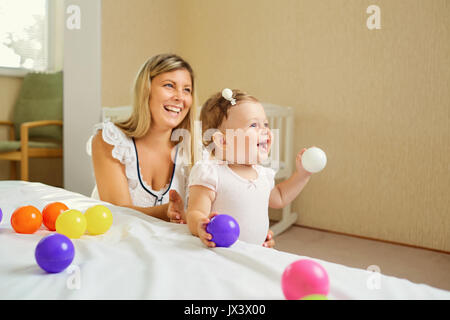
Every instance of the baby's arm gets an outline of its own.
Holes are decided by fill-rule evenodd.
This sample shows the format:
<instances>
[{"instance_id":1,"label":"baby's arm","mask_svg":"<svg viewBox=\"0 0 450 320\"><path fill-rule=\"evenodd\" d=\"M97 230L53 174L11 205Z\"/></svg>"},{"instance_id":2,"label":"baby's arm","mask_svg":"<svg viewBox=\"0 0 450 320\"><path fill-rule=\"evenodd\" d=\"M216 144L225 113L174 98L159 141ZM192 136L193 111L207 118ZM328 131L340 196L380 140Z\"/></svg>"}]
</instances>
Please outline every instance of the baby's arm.
<instances>
[{"instance_id":1,"label":"baby's arm","mask_svg":"<svg viewBox=\"0 0 450 320\"><path fill-rule=\"evenodd\" d=\"M306 147L297 154L296 161L296 171L292 174L290 178L276 185L271 192L269 200L269 207L276 209L283 208L295 199L302 190L309 180L312 174L304 169L301 163L301 158L302 154L306 151Z\"/></svg>"},{"instance_id":2,"label":"baby's arm","mask_svg":"<svg viewBox=\"0 0 450 320\"><path fill-rule=\"evenodd\" d=\"M192 234L199 237L203 243L209 247L215 247L215 242L208 241L212 239L212 235L206 232L206 225L210 222L210 218L211 218L216 214L210 214L211 210L212 203L215 198L215 192L210 189L203 186L198 185L194 185L189 188L189 195L188 206L186 215L188 227Z\"/></svg>"}]
</instances>

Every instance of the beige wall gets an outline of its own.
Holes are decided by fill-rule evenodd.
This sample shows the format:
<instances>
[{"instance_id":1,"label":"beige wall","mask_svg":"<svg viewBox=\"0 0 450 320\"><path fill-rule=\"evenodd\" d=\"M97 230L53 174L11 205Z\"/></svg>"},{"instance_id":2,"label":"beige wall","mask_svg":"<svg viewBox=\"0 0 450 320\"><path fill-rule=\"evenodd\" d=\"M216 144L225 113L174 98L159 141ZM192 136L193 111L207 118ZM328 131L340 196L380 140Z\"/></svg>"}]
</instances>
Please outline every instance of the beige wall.
<instances>
[{"instance_id":1,"label":"beige wall","mask_svg":"<svg viewBox=\"0 0 450 320\"><path fill-rule=\"evenodd\" d=\"M130 105L133 81L140 66L150 57L161 52L176 52L178 39L182 34L177 17L177 0L114 0L114 1L102 1L102 106L109 106Z\"/></svg>"},{"instance_id":2,"label":"beige wall","mask_svg":"<svg viewBox=\"0 0 450 320\"><path fill-rule=\"evenodd\" d=\"M145 58L159 52L175 51L191 62L197 74L199 99L202 103L210 94L225 87L239 88L249 92L262 100L295 108L295 150L315 145L327 152L328 164L324 171L315 175L294 203L294 210L299 213L298 224L318 228L442 250L450 252L449 183L450 179L449 160L450 54L450 5L444 0L303 1L297 0L243 0L135 1L103 1L102 62L102 94L104 106L129 104L132 79ZM372 4L380 5L382 29L369 31L366 26L366 8Z\"/></svg>"}]
</instances>

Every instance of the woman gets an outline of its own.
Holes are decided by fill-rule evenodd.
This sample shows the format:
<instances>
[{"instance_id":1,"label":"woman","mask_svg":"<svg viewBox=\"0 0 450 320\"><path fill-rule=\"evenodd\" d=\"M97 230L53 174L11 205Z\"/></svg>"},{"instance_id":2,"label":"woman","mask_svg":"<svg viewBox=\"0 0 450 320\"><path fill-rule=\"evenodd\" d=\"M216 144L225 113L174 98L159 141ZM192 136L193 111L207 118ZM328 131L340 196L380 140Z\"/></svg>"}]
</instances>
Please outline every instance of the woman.
<instances>
[{"instance_id":1,"label":"woman","mask_svg":"<svg viewBox=\"0 0 450 320\"><path fill-rule=\"evenodd\" d=\"M193 126L195 107L193 102L194 76L191 66L179 56L172 54L160 54L151 58L141 67L134 84L133 110L129 119L119 123L105 122L96 126L95 131L88 144L91 149L94 171L99 198L110 203L135 209L148 215L172 222L185 223L184 209L187 175L187 168L178 164L183 156L183 164L192 164L192 152L182 148L178 142L171 139L173 130L181 128L190 131Z\"/></svg>"}]
</instances>

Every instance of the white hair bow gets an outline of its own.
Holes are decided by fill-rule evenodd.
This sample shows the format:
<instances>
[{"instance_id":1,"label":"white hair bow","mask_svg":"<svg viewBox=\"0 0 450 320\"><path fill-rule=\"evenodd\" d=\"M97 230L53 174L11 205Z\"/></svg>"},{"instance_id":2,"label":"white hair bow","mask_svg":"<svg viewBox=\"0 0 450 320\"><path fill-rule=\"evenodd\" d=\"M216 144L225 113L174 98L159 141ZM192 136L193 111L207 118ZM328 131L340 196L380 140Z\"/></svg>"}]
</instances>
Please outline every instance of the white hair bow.
<instances>
[{"instance_id":1,"label":"white hair bow","mask_svg":"<svg viewBox=\"0 0 450 320\"><path fill-rule=\"evenodd\" d=\"M222 92L222 97L231 102L231 105L236 105L236 101L233 97L233 93L231 89L227 88L224 88Z\"/></svg>"}]
</instances>

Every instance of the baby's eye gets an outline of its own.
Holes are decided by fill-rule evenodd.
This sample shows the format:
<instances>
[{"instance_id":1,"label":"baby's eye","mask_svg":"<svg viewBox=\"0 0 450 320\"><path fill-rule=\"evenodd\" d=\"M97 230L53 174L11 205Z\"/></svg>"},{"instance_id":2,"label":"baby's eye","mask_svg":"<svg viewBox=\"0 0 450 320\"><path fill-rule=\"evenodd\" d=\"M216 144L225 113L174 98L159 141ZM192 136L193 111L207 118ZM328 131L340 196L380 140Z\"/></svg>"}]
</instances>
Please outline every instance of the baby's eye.
<instances>
[{"instance_id":1,"label":"baby's eye","mask_svg":"<svg viewBox=\"0 0 450 320\"><path fill-rule=\"evenodd\" d=\"M249 126L252 127L257 127L257 123L253 123Z\"/></svg>"},{"instance_id":2,"label":"baby's eye","mask_svg":"<svg viewBox=\"0 0 450 320\"><path fill-rule=\"evenodd\" d=\"M267 128L269 128L269 123L264 123L264 127Z\"/></svg>"}]
</instances>

